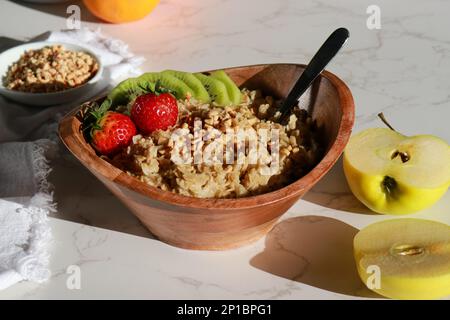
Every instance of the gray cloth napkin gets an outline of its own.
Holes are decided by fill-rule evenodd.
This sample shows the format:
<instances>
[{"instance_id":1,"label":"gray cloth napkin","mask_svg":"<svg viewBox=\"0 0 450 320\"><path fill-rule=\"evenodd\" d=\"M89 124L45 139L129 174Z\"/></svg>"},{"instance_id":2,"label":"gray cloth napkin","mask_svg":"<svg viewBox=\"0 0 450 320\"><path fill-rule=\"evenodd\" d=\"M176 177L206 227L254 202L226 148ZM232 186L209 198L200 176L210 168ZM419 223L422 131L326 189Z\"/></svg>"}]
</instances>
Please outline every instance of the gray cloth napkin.
<instances>
[{"instance_id":1,"label":"gray cloth napkin","mask_svg":"<svg viewBox=\"0 0 450 320\"><path fill-rule=\"evenodd\" d=\"M22 280L41 282L49 278L51 272L48 268L49 258L47 250L51 237L51 231L48 222L48 213L56 208L53 199L52 186L47 182L47 177L51 170L51 160L63 151L57 136L57 124L60 118L71 109L96 95L108 85L113 84L125 77L141 73L138 66L143 62L143 58L136 57L128 50L128 46L121 41L104 36L99 30L82 29L48 32L37 37L31 41L45 40L81 44L94 52L100 57L105 68L104 81L91 92L91 96L80 97L79 101L64 105L45 107L24 106L0 96L0 290ZM0 36L0 52L22 42Z\"/></svg>"}]
</instances>

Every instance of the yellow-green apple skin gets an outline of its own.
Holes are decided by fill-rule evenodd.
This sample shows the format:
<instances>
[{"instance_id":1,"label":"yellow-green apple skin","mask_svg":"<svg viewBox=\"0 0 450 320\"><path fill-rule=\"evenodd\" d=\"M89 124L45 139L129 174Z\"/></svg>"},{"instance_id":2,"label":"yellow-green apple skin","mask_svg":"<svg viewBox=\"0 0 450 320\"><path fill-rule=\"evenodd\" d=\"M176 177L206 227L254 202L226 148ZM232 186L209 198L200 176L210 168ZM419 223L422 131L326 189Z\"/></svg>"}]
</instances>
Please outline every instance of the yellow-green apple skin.
<instances>
[{"instance_id":1,"label":"yellow-green apple skin","mask_svg":"<svg viewBox=\"0 0 450 320\"><path fill-rule=\"evenodd\" d=\"M450 147L445 141L437 137L430 135L405 136L388 128L371 128L352 136L344 152L343 161L344 172L349 186L354 195L365 205L370 209L378 213L399 215L413 213L429 207L439 200L446 192L450 185Z\"/></svg>"},{"instance_id":2,"label":"yellow-green apple skin","mask_svg":"<svg viewBox=\"0 0 450 320\"><path fill-rule=\"evenodd\" d=\"M436 299L450 296L450 226L434 221L419 219L402 218L383 221L371 224L357 233L354 239L354 254L358 272L361 279L368 288L384 296L395 299ZM373 266L377 266L379 274L375 274ZM373 281L375 276L379 276L379 283Z\"/></svg>"}]
</instances>

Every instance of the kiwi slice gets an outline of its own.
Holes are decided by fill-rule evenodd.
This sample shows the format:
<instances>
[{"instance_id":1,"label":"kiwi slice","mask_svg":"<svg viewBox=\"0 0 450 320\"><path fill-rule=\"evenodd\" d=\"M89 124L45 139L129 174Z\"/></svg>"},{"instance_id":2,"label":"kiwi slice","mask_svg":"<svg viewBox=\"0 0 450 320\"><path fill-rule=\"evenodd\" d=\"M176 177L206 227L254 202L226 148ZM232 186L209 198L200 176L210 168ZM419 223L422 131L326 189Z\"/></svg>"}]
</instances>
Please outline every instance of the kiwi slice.
<instances>
[{"instance_id":1,"label":"kiwi slice","mask_svg":"<svg viewBox=\"0 0 450 320\"><path fill-rule=\"evenodd\" d=\"M227 89L228 94L232 102L232 103L237 105L241 103L241 101L242 95L240 90L231 78L227 75L225 71L221 70L211 72L210 76L224 83Z\"/></svg>"},{"instance_id":2,"label":"kiwi slice","mask_svg":"<svg viewBox=\"0 0 450 320\"><path fill-rule=\"evenodd\" d=\"M173 76L182 81L189 87L190 87L193 93L193 97L200 102L207 103L211 100L207 90L205 88L200 80L191 73L180 71L170 70L166 70L161 73L166 74Z\"/></svg>"},{"instance_id":3,"label":"kiwi slice","mask_svg":"<svg viewBox=\"0 0 450 320\"><path fill-rule=\"evenodd\" d=\"M137 82L141 85L155 83L159 82L160 86L173 92L177 99L184 99L188 96L193 96L193 90L189 86L179 79L172 75L168 74L149 72L150 73L145 73L137 78Z\"/></svg>"},{"instance_id":4,"label":"kiwi slice","mask_svg":"<svg viewBox=\"0 0 450 320\"><path fill-rule=\"evenodd\" d=\"M130 101L132 97L148 92L148 89L139 85L137 78L130 78L121 82L115 87L111 91L103 102L101 106L101 110L105 111L119 105L126 105Z\"/></svg>"},{"instance_id":5,"label":"kiwi slice","mask_svg":"<svg viewBox=\"0 0 450 320\"><path fill-rule=\"evenodd\" d=\"M193 93L193 90L182 81L168 74L154 73L146 73L136 78L130 78L121 82L115 87L112 90L108 95L107 99L101 104L101 110L105 111L120 105L126 105L136 97L143 94L151 92L155 92L157 82L162 87L171 91L175 95L177 99L184 99Z\"/></svg>"},{"instance_id":6,"label":"kiwi slice","mask_svg":"<svg viewBox=\"0 0 450 320\"><path fill-rule=\"evenodd\" d=\"M217 105L224 106L231 105L232 103L228 94L227 89L224 83L212 77L210 77L201 73L196 73L193 75L199 79L208 92L212 101L214 101Z\"/></svg>"}]
</instances>

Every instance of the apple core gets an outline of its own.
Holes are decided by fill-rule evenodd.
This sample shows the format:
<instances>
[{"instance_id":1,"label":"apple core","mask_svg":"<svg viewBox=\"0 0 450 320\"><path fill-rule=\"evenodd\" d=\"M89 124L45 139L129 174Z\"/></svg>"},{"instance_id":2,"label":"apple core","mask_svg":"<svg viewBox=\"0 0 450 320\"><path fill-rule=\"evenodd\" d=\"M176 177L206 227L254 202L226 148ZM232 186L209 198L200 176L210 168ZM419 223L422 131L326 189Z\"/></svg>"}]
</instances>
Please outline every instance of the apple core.
<instances>
[{"instance_id":1,"label":"apple core","mask_svg":"<svg viewBox=\"0 0 450 320\"><path fill-rule=\"evenodd\" d=\"M400 156L401 161L404 163L410 160L410 157L408 153L407 152L403 152L396 150L391 156L391 160L393 160L397 157Z\"/></svg>"},{"instance_id":2,"label":"apple core","mask_svg":"<svg viewBox=\"0 0 450 320\"><path fill-rule=\"evenodd\" d=\"M395 257L395 255L402 256L415 256L423 254L425 251L425 249L419 246L405 244L401 244L399 245L395 245L391 248L391 252Z\"/></svg>"}]
</instances>

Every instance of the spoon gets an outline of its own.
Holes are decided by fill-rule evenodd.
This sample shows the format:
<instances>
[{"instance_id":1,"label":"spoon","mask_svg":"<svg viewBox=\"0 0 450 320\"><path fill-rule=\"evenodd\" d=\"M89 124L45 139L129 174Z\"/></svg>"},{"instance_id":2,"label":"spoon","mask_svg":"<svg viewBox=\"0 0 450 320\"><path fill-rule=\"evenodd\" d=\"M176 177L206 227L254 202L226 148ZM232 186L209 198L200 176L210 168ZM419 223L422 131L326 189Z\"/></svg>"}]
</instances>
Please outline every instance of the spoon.
<instances>
[{"instance_id":1,"label":"spoon","mask_svg":"<svg viewBox=\"0 0 450 320\"><path fill-rule=\"evenodd\" d=\"M349 31L345 28L338 28L331 34L318 50L304 70L289 93L279 110L281 112L280 121L282 124L291 112L294 106L298 105L298 100L301 96L311 85L317 77L325 68L346 42L349 37Z\"/></svg>"}]
</instances>

